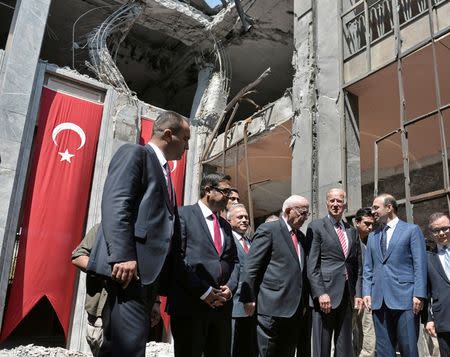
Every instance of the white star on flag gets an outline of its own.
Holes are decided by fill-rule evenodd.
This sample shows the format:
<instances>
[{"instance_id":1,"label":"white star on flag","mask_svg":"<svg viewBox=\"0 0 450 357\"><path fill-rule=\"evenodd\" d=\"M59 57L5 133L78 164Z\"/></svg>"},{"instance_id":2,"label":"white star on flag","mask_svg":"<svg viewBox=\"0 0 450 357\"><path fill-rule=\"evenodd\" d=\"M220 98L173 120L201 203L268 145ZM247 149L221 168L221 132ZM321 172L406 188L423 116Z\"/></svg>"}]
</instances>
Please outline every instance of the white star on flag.
<instances>
[{"instance_id":1,"label":"white star on flag","mask_svg":"<svg viewBox=\"0 0 450 357\"><path fill-rule=\"evenodd\" d=\"M71 163L71 158L75 156L74 154L70 154L66 148L65 152L58 152L59 155L61 155L61 160L59 161L66 161L70 163Z\"/></svg>"}]
</instances>

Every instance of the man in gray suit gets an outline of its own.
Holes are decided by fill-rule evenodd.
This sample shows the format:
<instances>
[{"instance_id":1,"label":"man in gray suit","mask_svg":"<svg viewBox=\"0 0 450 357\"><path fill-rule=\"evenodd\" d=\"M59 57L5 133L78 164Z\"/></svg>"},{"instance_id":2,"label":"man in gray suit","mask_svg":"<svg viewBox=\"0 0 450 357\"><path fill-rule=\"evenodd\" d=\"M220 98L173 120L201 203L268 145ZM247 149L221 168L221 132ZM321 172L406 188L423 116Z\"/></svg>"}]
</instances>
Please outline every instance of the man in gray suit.
<instances>
[{"instance_id":1,"label":"man in gray suit","mask_svg":"<svg viewBox=\"0 0 450 357\"><path fill-rule=\"evenodd\" d=\"M189 124L185 118L174 112L164 112L158 116L154 124L152 139L148 145L125 144L118 149L111 161L103 192L102 203L102 222L91 255L87 270L102 275L111 275L107 285L108 299L105 313L104 342L100 351L100 356L144 356L146 339L149 329L151 308L157 292L157 282L170 251L172 237L179 226L177 210L168 161L180 159L188 146L190 135Z\"/></svg>"},{"instance_id":2,"label":"man in gray suit","mask_svg":"<svg viewBox=\"0 0 450 357\"><path fill-rule=\"evenodd\" d=\"M301 351L297 355L306 356L310 355L298 343L299 332L307 321L305 317L308 295L305 260L308 253L308 248L303 233L299 230L309 215L309 202L302 196L292 195L284 202L282 208L283 214L279 221L261 224L255 233L245 266L245 272L242 280L240 301L245 303L244 307L248 316L252 316L256 308L257 316L257 336L259 356L294 356L296 347ZM305 343L309 343L307 328L301 336L306 336Z\"/></svg>"},{"instance_id":3,"label":"man in gray suit","mask_svg":"<svg viewBox=\"0 0 450 357\"><path fill-rule=\"evenodd\" d=\"M360 244L355 231L342 218L346 204L346 194L342 189L334 188L327 192L326 199L328 214L324 217L310 223L307 230L307 240L311 243L311 247L307 265L309 282L311 286L312 297L314 301L313 320L313 346L314 356L329 357L331 350L331 343L334 332L335 357L348 357L353 355L352 344L352 303L356 295L355 306L361 307L361 278L362 272Z\"/></svg>"},{"instance_id":4,"label":"man in gray suit","mask_svg":"<svg viewBox=\"0 0 450 357\"><path fill-rule=\"evenodd\" d=\"M248 357L257 356L256 327L256 321L254 316L247 316L243 303L239 302L241 281L243 275L245 262L250 249L251 241L246 237L246 233L249 227L249 219L248 214L244 205L239 203L232 205L227 213L227 218L233 230L233 235L237 249L239 264L235 265L233 274L236 275L236 279L239 283L238 288L233 298L232 323L232 357L242 356Z\"/></svg>"}]
</instances>

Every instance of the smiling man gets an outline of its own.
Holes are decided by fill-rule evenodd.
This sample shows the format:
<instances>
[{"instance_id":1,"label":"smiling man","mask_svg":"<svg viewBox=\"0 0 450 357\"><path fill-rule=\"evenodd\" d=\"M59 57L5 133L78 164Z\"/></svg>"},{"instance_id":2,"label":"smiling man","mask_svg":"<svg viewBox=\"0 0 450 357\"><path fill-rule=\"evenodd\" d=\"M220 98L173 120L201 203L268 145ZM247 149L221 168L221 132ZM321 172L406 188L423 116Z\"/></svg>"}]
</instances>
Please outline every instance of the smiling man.
<instances>
[{"instance_id":1,"label":"smiling man","mask_svg":"<svg viewBox=\"0 0 450 357\"><path fill-rule=\"evenodd\" d=\"M437 245L432 251L428 252L428 289L429 293L428 310L428 316L426 326L427 333L433 337L437 337L441 356L450 356L450 304L448 303L450 300L450 220L447 214L437 212L429 216L429 229L432 238Z\"/></svg>"},{"instance_id":2,"label":"smiling man","mask_svg":"<svg viewBox=\"0 0 450 357\"><path fill-rule=\"evenodd\" d=\"M328 191L326 195L326 202L328 215L309 224L307 232L307 240L311 242L311 248L308 260L308 277L310 282L312 295L314 301L313 320L313 332L314 356L330 356L332 337L334 333L335 357L347 357L353 355L352 344L352 305L360 306L362 302L360 298L361 262L360 244L355 231L350 225L342 220L343 215L346 205L346 194L342 189L334 188Z\"/></svg>"},{"instance_id":3,"label":"smiling man","mask_svg":"<svg viewBox=\"0 0 450 357\"><path fill-rule=\"evenodd\" d=\"M422 309L424 300L427 296L427 271L425 245L425 240L419 226L400 221L397 215L397 202L391 194L383 194L373 199L372 214L380 227L369 235L365 257L363 279L363 294L365 307L372 310L376 337L376 353L380 356L395 356L397 344L402 356L418 357L417 343L419 334L419 314Z\"/></svg>"}]
</instances>

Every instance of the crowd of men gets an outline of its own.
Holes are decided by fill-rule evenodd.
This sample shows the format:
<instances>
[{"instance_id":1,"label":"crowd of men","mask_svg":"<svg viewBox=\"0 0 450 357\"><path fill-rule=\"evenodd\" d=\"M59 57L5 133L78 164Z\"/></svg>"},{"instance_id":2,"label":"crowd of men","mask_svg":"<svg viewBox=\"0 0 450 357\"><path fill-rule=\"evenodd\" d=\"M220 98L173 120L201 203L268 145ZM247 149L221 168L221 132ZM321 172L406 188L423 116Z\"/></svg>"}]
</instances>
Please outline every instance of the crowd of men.
<instances>
[{"instance_id":1,"label":"crowd of men","mask_svg":"<svg viewBox=\"0 0 450 357\"><path fill-rule=\"evenodd\" d=\"M102 281L91 295L102 296L100 310L97 304L89 309L91 331L101 321L102 340L97 344L99 356L144 356L146 339L151 324L157 318L153 312L158 308L158 295L167 296L167 311L170 315L175 356L311 356L330 356L333 348L335 356L395 356L397 350L404 356L418 356L417 344L421 317L428 333L437 337L442 356L450 356L450 310L446 303L450 288L450 220L446 214L436 213L430 216L429 229L437 247L427 255L424 236L418 226L404 222L397 217L397 202L391 194L382 194L374 199L372 207L360 209L356 214L354 228L343 220L347 195L341 188L332 188L326 194L327 215L309 223L304 234L300 230L311 215L308 199L294 194L284 201L280 216L271 216L252 233L246 207L240 203L238 190L232 188L230 176L218 173L207 174L201 181L199 202L178 209L167 161L179 159L188 146L190 132L187 120L174 112L165 112L156 119L150 144L143 146L126 144L119 149L111 161L102 199L102 221L93 234L93 248L84 253L74 252L73 263Z\"/></svg>"}]
</instances>

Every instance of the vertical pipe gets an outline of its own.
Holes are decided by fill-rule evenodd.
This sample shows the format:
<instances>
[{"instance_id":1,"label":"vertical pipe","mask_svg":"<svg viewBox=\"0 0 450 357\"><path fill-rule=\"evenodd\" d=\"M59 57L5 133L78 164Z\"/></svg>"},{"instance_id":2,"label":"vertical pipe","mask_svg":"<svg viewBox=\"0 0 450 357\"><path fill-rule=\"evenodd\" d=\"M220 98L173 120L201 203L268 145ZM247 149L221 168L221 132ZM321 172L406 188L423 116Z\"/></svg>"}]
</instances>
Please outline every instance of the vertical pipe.
<instances>
[{"instance_id":1,"label":"vertical pipe","mask_svg":"<svg viewBox=\"0 0 450 357\"><path fill-rule=\"evenodd\" d=\"M248 138L247 127L249 123L250 125L251 120L250 118L250 120L246 120L244 124L244 152L245 162L246 172L247 190L248 204L249 214L250 224L253 228L254 230L254 219L253 206L251 190L250 179L249 163L248 152Z\"/></svg>"},{"instance_id":2,"label":"vertical pipe","mask_svg":"<svg viewBox=\"0 0 450 357\"><path fill-rule=\"evenodd\" d=\"M344 82L343 69L344 71L343 63L344 59L343 54L343 28L342 15L343 9L342 0L337 2L338 6L338 12L340 20L338 43L340 50L339 52L340 56L339 84L339 100L340 124L341 157L341 166L342 188L348 193L347 170L347 164L348 158L347 154L346 127L346 122L344 106L345 102L344 98L345 94L343 88ZM346 209L348 213L349 207L347 204Z\"/></svg>"},{"instance_id":3,"label":"vertical pipe","mask_svg":"<svg viewBox=\"0 0 450 357\"><path fill-rule=\"evenodd\" d=\"M364 0L364 12L366 27L365 37L366 43L366 63L367 73L369 73L371 69L371 50L370 45L371 39L370 32L369 11L368 7L367 0Z\"/></svg>"},{"instance_id":4,"label":"vertical pipe","mask_svg":"<svg viewBox=\"0 0 450 357\"><path fill-rule=\"evenodd\" d=\"M378 196L379 192L378 184L379 176L378 170L379 168L379 162L378 164L379 157L378 148L378 144L375 140L374 147L374 197Z\"/></svg>"},{"instance_id":5,"label":"vertical pipe","mask_svg":"<svg viewBox=\"0 0 450 357\"><path fill-rule=\"evenodd\" d=\"M410 189L409 154L407 134L404 124L406 120L406 102L404 92L403 74L401 50L401 39L398 9L398 0L393 0L393 12L394 32L396 43L397 74L398 79L400 103L400 122L401 140L403 163L403 167L405 182L405 204L407 220L409 223L413 223L413 216L412 207L410 199L411 196Z\"/></svg>"},{"instance_id":6,"label":"vertical pipe","mask_svg":"<svg viewBox=\"0 0 450 357\"><path fill-rule=\"evenodd\" d=\"M440 88L439 74L437 60L434 31L434 24L433 19L432 4L431 0L427 0L428 6L428 11L430 32L431 42L433 61L434 79L436 99L436 103L438 114L439 130L440 134L441 148L441 158L443 166L443 170L444 188L448 191L450 187L449 178L449 174L448 157L444 122L441 107L442 106ZM450 211L450 198L448 192L446 195L448 208Z\"/></svg>"}]
</instances>

